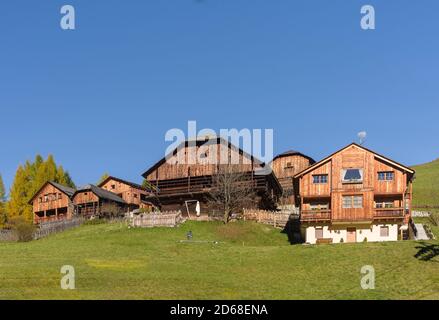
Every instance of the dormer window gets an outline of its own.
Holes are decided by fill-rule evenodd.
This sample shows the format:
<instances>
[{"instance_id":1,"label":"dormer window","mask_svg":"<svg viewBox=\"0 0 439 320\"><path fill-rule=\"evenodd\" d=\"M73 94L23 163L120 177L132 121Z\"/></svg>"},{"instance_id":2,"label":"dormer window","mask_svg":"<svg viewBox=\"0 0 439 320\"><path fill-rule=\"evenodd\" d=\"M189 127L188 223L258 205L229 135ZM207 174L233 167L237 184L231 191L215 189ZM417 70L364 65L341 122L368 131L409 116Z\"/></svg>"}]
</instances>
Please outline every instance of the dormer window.
<instances>
[{"instance_id":1,"label":"dormer window","mask_svg":"<svg viewBox=\"0 0 439 320\"><path fill-rule=\"evenodd\" d=\"M342 182L345 183L361 183L363 180L363 169L351 168L350 169L346 169L342 170Z\"/></svg>"}]
</instances>

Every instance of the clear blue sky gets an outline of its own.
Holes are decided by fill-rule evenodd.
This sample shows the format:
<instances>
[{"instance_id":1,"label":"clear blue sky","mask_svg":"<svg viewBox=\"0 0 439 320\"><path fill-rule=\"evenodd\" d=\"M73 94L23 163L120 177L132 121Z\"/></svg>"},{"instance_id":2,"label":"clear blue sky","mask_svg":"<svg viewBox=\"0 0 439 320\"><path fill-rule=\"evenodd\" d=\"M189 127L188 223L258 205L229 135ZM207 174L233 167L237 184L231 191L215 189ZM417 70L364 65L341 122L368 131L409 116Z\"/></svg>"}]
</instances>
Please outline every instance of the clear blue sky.
<instances>
[{"instance_id":1,"label":"clear blue sky","mask_svg":"<svg viewBox=\"0 0 439 320\"><path fill-rule=\"evenodd\" d=\"M355 140L358 131L366 130L368 134L366 146L407 165L428 162L438 157L439 80L439 2L435 0L387 0L383 1L309 0L172 0L125 1L95 0L0 1L0 130L1 144L0 171L9 188L18 165L40 153L45 157L49 152L70 172L77 184L95 182L103 172L140 182L140 174L162 156L168 144L163 137L169 128L186 128L187 120L197 120L199 128L274 128L275 152L297 149L317 160ZM76 9L76 31L63 31L60 27L60 6L71 3ZM365 4L374 4L376 12L376 31L365 31L360 28L360 7Z\"/></svg>"}]
</instances>

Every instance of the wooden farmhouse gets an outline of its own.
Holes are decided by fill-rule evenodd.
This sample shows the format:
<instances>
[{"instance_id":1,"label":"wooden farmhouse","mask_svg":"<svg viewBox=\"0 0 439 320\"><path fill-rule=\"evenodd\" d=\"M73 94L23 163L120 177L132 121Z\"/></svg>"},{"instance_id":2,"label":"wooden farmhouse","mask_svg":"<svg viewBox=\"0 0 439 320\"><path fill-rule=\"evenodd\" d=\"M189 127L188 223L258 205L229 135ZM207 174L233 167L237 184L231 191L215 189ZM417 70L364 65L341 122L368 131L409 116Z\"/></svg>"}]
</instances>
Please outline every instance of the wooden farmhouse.
<instances>
[{"instance_id":1,"label":"wooden farmhouse","mask_svg":"<svg viewBox=\"0 0 439 320\"><path fill-rule=\"evenodd\" d=\"M300 220L303 237L307 243L332 242L392 241L400 239L406 239L409 235L411 216L412 182L415 173L412 169L354 143L352 143L297 174L301 212Z\"/></svg>"},{"instance_id":2,"label":"wooden farmhouse","mask_svg":"<svg viewBox=\"0 0 439 320\"><path fill-rule=\"evenodd\" d=\"M34 218L34 223L63 219L70 219L72 216L74 208L70 197L75 193L75 189L70 188L54 182L48 181L41 187L29 201L33 208Z\"/></svg>"},{"instance_id":3,"label":"wooden farmhouse","mask_svg":"<svg viewBox=\"0 0 439 320\"><path fill-rule=\"evenodd\" d=\"M132 210L141 208L146 209L152 209L153 206L151 202L146 200L149 197L153 194L152 188L147 188L135 183L111 176L110 176L98 185L101 188L110 192L117 194L121 198L128 204L130 211Z\"/></svg>"},{"instance_id":4,"label":"wooden farmhouse","mask_svg":"<svg viewBox=\"0 0 439 320\"><path fill-rule=\"evenodd\" d=\"M276 202L281 193L281 187L275 175L271 172L262 172L265 165L260 161L223 138L187 140L143 173L143 177L159 191L149 200L154 202L163 210L181 210L184 216L191 218L197 214L206 216L210 213L216 211L208 200L214 176L218 174L221 166L226 165L233 165L237 172L245 175L245 180L252 185L258 198L256 205L260 208L272 210L276 208Z\"/></svg>"},{"instance_id":5,"label":"wooden farmhouse","mask_svg":"<svg viewBox=\"0 0 439 320\"><path fill-rule=\"evenodd\" d=\"M115 213L115 210L120 213L121 212L129 212L129 204L123 200L120 196L114 193L90 184L79 189L72 195L72 201L74 205L75 215L89 217L104 214Z\"/></svg>"},{"instance_id":6,"label":"wooden farmhouse","mask_svg":"<svg viewBox=\"0 0 439 320\"><path fill-rule=\"evenodd\" d=\"M278 208L287 210L299 205L300 201L297 201L298 187L294 182L295 182L294 176L315 163L314 159L295 150L290 150L274 157L271 166L281 186L283 191L282 195L279 199Z\"/></svg>"}]
</instances>

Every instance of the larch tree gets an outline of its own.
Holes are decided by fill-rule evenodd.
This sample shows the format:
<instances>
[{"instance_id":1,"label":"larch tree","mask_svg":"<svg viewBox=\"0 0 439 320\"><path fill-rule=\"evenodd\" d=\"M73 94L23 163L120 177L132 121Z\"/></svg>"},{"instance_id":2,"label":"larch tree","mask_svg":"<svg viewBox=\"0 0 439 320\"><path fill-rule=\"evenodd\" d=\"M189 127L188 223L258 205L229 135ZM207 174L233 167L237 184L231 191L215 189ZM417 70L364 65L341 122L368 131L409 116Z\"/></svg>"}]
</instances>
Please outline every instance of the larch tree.
<instances>
[{"instance_id":1,"label":"larch tree","mask_svg":"<svg viewBox=\"0 0 439 320\"><path fill-rule=\"evenodd\" d=\"M19 216L24 217L27 221L31 222L33 218L32 207L28 203L32 196L48 181L53 181L70 187L74 187L74 184L69 174L61 166L57 166L52 155L49 155L45 161L40 155L37 155L33 163L26 161L24 166L20 165L17 170L10 192L10 200L8 203L7 210L8 218Z\"/></svg>"},{"instance_id":2,"label":"larch tree","mask_svg":"<svg viewBox=\"0 0 439 320\"><path fill-rule=\"evenodd\" d=\"M0 226L3 226L6 222L6 192L5 188L1 174L0 175Z\"/></svg>"},{"instance_id":3,"label":"larch tree","mask_svg":"<svg viewBox=\"0 0 439 320\"><path fill-rule=\"evenodd\" d=\"M101 176L101 177L97 183L97 185L98 185L105 181L110 175L106 172Z\"/></svg>"}]
</instances>

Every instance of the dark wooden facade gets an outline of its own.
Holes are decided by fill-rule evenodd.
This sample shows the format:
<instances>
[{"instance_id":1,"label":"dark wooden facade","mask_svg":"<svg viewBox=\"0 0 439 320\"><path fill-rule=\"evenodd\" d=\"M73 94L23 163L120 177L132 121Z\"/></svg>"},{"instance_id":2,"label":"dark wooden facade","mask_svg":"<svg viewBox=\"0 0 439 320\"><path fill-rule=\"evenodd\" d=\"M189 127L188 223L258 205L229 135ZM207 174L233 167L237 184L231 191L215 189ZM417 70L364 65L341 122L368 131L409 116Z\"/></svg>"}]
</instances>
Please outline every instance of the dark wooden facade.
<instances>
[{"instance_id":1,"label":"dark wooden facade","mask_svg":"<svg viewBox=\"0 0 439 320\"><path fill-rule=\"evenodd\" d=\"M220 167L219 163L226 152L226 161L220 164L233 164L237 171L244 175L246 180L253 185L255 192L258 196L258 207L266 209L275 209L277 200L281 193L281 187L276 177L272 172L266 173L261 173L264 168L264 164L247 153L221 138L216 138L212 140L201 140L187 141L178 148L155 164L142 175L146 180L158 190L155 195L148 198L164 210L181 210L185 216L195 215L195 207L199 201L202 216L211 213L216 209L211 207L208 199L214 175L218 173ZM197 160L191 162L190 157L196 154ZM211 160L216 156L216 162Z\"/></svg>"}]
</instances>

